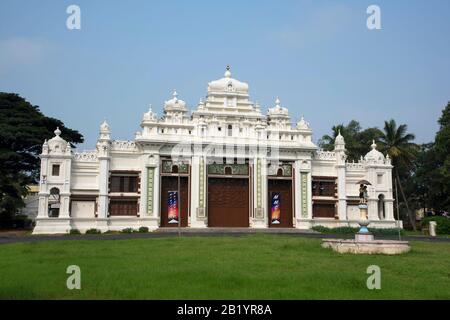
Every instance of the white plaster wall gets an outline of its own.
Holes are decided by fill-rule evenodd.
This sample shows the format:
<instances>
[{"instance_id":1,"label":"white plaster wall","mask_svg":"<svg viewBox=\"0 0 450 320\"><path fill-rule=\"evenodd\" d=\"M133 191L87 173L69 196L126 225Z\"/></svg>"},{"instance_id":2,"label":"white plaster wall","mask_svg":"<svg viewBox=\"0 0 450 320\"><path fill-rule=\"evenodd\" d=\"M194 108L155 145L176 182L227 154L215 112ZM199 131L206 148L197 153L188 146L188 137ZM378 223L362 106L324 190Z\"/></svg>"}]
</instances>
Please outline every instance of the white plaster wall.
<instances>
[{"instance_id":1,"label":"white plaster wall","mask_svg":"<svg viewBox=\"0 0 450 320\"><path fill-rule=\"evenodd\" d=\"M95 218L95 202L93 201L72 201L71 208L71 217L74 218Z\"/></svg>"}]
</instances>

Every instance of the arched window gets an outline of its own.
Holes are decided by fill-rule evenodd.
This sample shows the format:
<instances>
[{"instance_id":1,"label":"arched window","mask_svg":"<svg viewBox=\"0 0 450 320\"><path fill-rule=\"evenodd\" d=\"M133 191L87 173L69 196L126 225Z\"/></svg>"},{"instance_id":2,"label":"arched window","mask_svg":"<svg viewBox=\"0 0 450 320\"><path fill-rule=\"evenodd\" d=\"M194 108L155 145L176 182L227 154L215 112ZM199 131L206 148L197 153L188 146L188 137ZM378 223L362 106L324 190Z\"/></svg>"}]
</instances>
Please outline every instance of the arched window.
<instances>
[{"instance_id":1,"label":"arched window","mask_svg":"<svg viewBox=\"0 0 450 320\"><path fill-rule=\"evenodd\" d=\"M232 168L228 166L226 167L225 168L225 175L232 175Z\"/></svg>"},{"instance_id":2,"label":"arched window","mask_svg":"<svg viewBox=\"0 0 450 320\"><path fill-rule=\"evenodd\" d=\"M48 203L48 216L51 218L55 218L59 217L60 207L60 193L59 189L54 187L55 188L51 188Z\"/></svg>"},{"instance_id":3,"label":"arched window","mask_svg":"<svg viewBox=\"0 0 450 320\"><path fill-rule=\"evenodd\" d=\"M233 133L232 130L232 125L228 125L228 136L230 136L231 137Z\"/></svg>"},{"instance_id":4,"label":"arched window","mask_svg":"<svg viewBox=\"0 0 450 320\"><path fill-rule=\"evenodd\" d=\"M283 176L283 169L281 168L280 167L277 171L277 176Z\"/></svg>"},{"instance_id":5,"label":"arched window","mask_svg":"<svg viewBox=\"0 0 450 320\"><path fill-rule=\"evenodd\" d=\"M378 197L378 213L380 221L385 219L385 196L382 194L381 193Z\"/></svg>"}]
</instances>

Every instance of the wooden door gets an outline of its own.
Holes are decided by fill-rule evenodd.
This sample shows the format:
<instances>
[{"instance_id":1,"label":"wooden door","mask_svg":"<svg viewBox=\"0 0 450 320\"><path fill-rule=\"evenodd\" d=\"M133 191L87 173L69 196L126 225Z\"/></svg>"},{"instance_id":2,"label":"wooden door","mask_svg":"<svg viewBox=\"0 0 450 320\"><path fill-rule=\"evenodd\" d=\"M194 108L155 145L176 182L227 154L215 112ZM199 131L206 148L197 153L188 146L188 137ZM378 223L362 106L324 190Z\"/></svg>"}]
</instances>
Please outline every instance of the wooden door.
<instances>
[{"instance_id":1,"label":"wooden door","mask_svg":"<svg viewBox=\"0 0 450 320\"><path fill-rule=\"evenodd\" d=\"M249 183L248 179L232 178L208 178L208 227L249 227Z\"/></svg>"},{"instance_id":2,"label":"wooden door","mask_svg":"<svg viewBox=\"0 0 450 320\"><path fill-rule=\"evenodd\" d=\"M288 180L268 179L268 207L269 227L274 228L289 228L293 227L293 211L292 207L293 203L292 196L292 180ZM272 223L272 199L275 194L279 196L280 214L279 224Z\"/></svg>"},{"instance_id":3,"label":"wooden door","mask_svg":"<svg viewBox=\"0 0 450 320\"><path fill-rule=\"evenodd\" d=\"M178 227L177 223L173 224L169 223L168 214L168 206L169 192L178 191L178 177L174 176L163 176L161 183L161 227ZM182 205L178 204L179 212L179 216L181 220L181 227L187 227L188 225L189 196L189 189L188 185L189 181L188 177L180 177L180 201Z\"/></svg>"}]
</instances>

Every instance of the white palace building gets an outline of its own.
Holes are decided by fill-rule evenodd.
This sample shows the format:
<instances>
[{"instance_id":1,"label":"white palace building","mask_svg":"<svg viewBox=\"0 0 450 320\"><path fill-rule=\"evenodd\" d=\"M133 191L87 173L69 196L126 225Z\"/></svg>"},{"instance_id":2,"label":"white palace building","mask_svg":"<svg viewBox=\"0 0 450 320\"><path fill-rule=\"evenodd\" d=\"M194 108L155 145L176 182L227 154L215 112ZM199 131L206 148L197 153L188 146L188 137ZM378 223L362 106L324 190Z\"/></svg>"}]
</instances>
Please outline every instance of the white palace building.
<instances>
[{"instance_id":1,"label":"white palace building","mask_svg":"<svg viewBox=\"0 0 450 320\"><path fill-rule=\"evenodd\" d=\"M358 226L359 212L359 181L364 179L372 183L368 187L368 216L372 227L391 228L397 225L393 215L392 168L390 159L377 150L374 142L371 151L357 162L346 162L344 138L339 134L335 141L334 151L322 151L313 143L311 126L303 118L293 126L287 108L283 107L279 99L264 115L259 106L249 100L248 85L231 77L231 73L228 66L224 77L208 84L207 95L191 113L176 92L164 105L163 117L158 118L151 108L143 117L141 124L142 130L137 132L133 141L112 140L110 127L105 121L100 127L100 134L95 150L78 153L71 150L70 144L60 137L61 131L57 129L53 138L44 142L42 150L38 214L34 234L68 233L72 229L83 231L91 229L118 231L128 228L146 227L150 230L174 227L201 228L215 227L228 228L290 228L307 229L317 225L330 227L347 226Z\"/></svg>"}]
</instances>

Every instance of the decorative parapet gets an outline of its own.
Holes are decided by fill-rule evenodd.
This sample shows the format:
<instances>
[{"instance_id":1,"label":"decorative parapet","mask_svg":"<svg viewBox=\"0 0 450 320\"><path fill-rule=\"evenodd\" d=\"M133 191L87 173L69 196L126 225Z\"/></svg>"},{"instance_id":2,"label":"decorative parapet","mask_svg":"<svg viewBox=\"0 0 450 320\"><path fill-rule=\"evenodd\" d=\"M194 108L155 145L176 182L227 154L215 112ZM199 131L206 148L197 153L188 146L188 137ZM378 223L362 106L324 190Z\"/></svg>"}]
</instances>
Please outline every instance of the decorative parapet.
<instances>
[{"instance_id":1,"label":"decorative parapet","mask_svg":"<svg viewBox=\"0 0 450 320\"><path fill-rule=\"evenodd\" d=\"M336 160L336 153L332 151L317 150L313 155L314 158L318 160Z\"/></svg>"},{"instance_id":2,"label":"decorative parapet","mask_svg":"<svg viewBox=\"0 0 450 320\"><path fill-rule=\"evenodd\" d=\"M366 160L367 159L362 159L357 162L347 162L346 165L346 169L351 170L365 170L368 165L386 165L390 166L391 165L391 161L388 157L387 159L383 159L377 160L372 159Z\"/></svg>"},{"instance_id":3,"label":"decorative parapet","mask_svg":"<svg viewBox=\"0 0 450 320\"><path fill-rule=\"evenodd\" d=\"M356 162L347 162L346 165L346 169L349 170L365 170L365 164L360 162L354 163Z\"/></svg>"},{"instance_id":4,"label":"decorative parapet","mask_svg":"<svg viewBox=\"0 0 450 320\"><path fill-rule=\"evenodd\" d=\"M94 162L98 161L98 154L96 150L92 151L77 152L73 153L73 159L77 161L84 162Z\"/></svg>"},{"instance_id":5,"label":"decorative parapet","mask_svg":"<svg viewBox=\"0 0 450 320\"><path fill-rule=\"evenodd\" d=\"M137 149L137 147L134 141L127 141L115 140L113 141L112 142L112 150L117 151L136 151Z\"/></svg>"}]
</instances>

